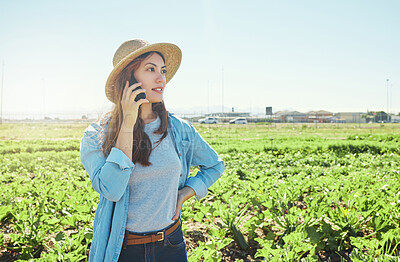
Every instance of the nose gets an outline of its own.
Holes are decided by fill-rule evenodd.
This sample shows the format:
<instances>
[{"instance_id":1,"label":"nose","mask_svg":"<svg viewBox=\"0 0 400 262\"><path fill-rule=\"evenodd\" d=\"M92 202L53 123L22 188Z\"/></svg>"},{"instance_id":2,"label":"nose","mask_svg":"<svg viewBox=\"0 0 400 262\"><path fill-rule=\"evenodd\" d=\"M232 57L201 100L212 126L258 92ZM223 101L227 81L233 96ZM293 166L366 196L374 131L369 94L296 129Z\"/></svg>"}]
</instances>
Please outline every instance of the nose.
<instances>
[{"instance_id":1,"label":"nose","mask_svg":"<svg viewBox=\"0 0 400 262\"><path fill-rule=\"evenodd\" d=\"M158 73L156 78L156 82L158 83L162 83L163 85L164 86L165 86L166 78L164 74L160 73Z\"/></svg>"}]
</instances>

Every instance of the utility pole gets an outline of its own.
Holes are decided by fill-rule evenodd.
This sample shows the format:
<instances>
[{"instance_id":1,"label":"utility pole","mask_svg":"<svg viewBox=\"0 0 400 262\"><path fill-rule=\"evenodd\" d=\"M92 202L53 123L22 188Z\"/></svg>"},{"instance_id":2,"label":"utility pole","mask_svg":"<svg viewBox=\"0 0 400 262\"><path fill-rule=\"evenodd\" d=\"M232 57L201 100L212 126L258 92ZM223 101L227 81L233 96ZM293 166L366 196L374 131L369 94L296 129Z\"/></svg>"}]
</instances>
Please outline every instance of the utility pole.
<instances>
[{"instance_id":1,"label":"utility pole","mask_svg":"<svg viewBox=\"0 0 400 262\"><path fill-rule=\"evenodd\" d=\"M223 117L224 109L224 70L222 65L222 115Z\"/></svg>"},{"instance_id":2,"label":"utility pole","mask_svg":"<svg viewBox=\"0 0 400 262\"><path fill-rule=\"evenodd\" d=\"M42 78L42 86L43 96L42 101L43 119L41 120L46 120L44 119L45 117L45 80L46 79Z\"/></svg>"},{"instance_id":3,"label":"utility pole","mask_svg":"<svg viewBox=\"0 0 400 262\"><path fill-rule=\"evenodd\" d=\"M389 113L390 115L389 110L389 79L386 79L387 85L387 121L389 121Z\"/></svg>"},{"instance_id":4,"label":"utility pole","mask_svg":"<svg viewBox=\"0 0 400 262\"><path fill-rule=\"evenodd\" d=\"M208 108L207 113L210 114L210 110L209 97L209 85L210 81L208 79L207 84L207 100Z\"/></svg>"},{"instance_id":5,"label":"utility pole","mask_svg":"<svg viewBox=\"0 0 400 262\"><path fill-rule=\"evenodd\" d=\"M393 107L393 102L392 104L393 100L392 102L393 96L392 92L393 90L393 84L390 84L390 112L394 111L393 110L392 105Z\"/></svg>"},{"instance_id":6,"label":"utility pole","mask_svg":"<svg viewBox=\"0 0 400 262\"><path fill-rule=\"evenodd\" d=\"M4 77L4 69L5 65L3 61L2 66L2 73L1 88L1 99L0 114L0 124L4 123L3 122L2 107L3 109L3 93Z\"/></svg>"}]
</instances>

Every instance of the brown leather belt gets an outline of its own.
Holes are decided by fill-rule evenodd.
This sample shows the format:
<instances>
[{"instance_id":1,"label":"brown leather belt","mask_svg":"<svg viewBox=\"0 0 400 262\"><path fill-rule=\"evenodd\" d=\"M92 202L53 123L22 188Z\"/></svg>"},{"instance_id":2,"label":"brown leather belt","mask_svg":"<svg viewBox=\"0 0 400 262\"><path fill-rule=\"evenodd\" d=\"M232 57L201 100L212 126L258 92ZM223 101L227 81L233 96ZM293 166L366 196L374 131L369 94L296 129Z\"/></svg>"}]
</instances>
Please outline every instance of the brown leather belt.
<instances>
[{"instance_id":1,"label":"brown leather belt","mask_svg":"<svg viewBox=\"0 0 400 262\"><path fill-rule=\"evenodd\" d=\"M126 232L127 236L126 245L133 245L149 243L164 240L164 238L174 231L180 224L180 220L177 222L170 228L165 231L161 231L154 234L144 236L132 234L133 233Z\"/></svg>"}]
</instances>

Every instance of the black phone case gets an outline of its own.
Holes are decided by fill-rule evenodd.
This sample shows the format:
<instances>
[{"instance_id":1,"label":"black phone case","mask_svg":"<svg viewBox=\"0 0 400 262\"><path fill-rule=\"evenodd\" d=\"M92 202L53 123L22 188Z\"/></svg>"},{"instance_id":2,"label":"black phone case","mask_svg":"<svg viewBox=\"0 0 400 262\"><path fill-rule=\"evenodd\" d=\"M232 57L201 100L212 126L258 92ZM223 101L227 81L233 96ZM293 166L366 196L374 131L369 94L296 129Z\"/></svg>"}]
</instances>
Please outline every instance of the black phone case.
<instances>
[{"instance_id":1,"label":"black phone case","mask_svg":"<svg viewBox=\"0 0 400 262\"><path fill-rule=\"evenodd\" d=\"M145 93L141 93L137 95L134 100L136 102L140 100L140 99L144 99L146 98L146 94ZM132 76L131 85L132 85L136 83L137 83L136 79L133 77ZM137 90L142 88L139 86L135 88L132 92Z\"/></svg>"}]
</instances>

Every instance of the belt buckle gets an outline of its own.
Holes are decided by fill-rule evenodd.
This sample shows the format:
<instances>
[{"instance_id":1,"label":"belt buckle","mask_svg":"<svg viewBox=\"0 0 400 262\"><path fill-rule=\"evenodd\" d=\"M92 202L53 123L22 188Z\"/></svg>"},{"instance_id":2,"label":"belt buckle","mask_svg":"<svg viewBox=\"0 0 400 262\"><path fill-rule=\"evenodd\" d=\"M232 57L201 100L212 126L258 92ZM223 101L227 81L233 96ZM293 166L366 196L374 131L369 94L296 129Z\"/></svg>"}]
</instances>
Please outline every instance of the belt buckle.
<instances>
[{"instance_id":1,"label":"belt buckle","mask_svg":"<svg viewBox=\"0 0 400 262\"><path fill-rule=\"evenodd\" d=\"M159 240L156 241L163 241L164 239L164 232L162 231L160 232L158 232L157 235L161 234L162 236L163 237Z\"/></svg>"}]
</instances>

